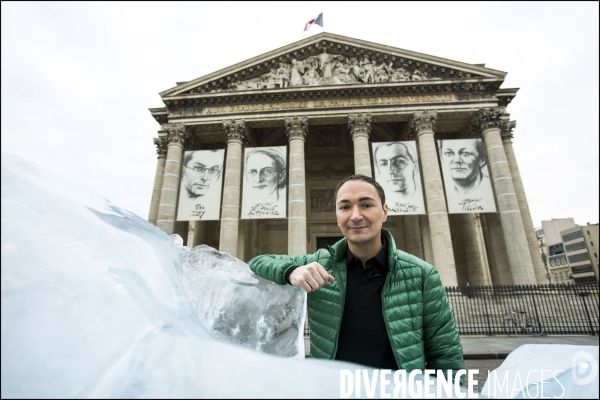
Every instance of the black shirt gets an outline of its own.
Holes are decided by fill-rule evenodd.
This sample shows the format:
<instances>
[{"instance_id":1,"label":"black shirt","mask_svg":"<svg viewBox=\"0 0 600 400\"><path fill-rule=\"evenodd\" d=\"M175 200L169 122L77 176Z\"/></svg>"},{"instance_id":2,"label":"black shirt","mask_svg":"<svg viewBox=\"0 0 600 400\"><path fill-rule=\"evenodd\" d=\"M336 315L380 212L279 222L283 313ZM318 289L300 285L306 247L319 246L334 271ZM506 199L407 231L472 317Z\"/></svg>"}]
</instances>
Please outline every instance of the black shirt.
<instances>
[{"instance_id":1,"label":"black shirt","mask_svg":"<svg viewBox=\"0 0 600 400\"><path fill-rule=\"evenodd\" d=\"M364 269L361 261L354 257L348 247L346 256L347 266L347 279L345 303L339 335L336 359L360 364L380 369L398 369L387 332L384 320L382 306L382 289L389 270L387 252L387 243L382 234L382 248L375 257L368 260Z\"/></svg>"}]
</instances>

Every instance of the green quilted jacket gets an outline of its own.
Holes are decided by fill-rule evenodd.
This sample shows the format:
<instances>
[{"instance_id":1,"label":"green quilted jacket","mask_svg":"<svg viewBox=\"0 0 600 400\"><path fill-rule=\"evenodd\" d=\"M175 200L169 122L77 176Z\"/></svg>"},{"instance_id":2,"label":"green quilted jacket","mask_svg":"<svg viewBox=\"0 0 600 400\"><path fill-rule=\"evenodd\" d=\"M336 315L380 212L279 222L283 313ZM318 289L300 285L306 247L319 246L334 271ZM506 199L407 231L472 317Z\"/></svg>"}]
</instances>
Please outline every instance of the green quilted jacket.
<instances>
[{"instance_id":1,"label":"green quilted jacket","mask_svg":"<svg viewBox=\"0 0 600 400\"><path fill-rule=\"evenodd\" d=\"M381 233L387 237L389 272L382 291L383 312L387 330L398 368L408 371L416 369L432 369L453 370L453 376L458 369L464 369L463 352L453 315L438 273L436 269L419 258L397 249L390 233L383 229ZM253 258L249 263L250 268L258 275L281 285L286 284L284 277L288 269L295 265L302 266L316 261L322 265L329 274L335 277L335 281L316 291L308 293L308 315L311 332L311 357L330 359L335 359L337 348L337 341L344 309L346 289L346 256L347 242L345 238L332 246L322 249L311 255L300 256L264 255Z\"/></svg>"}]
</instances>

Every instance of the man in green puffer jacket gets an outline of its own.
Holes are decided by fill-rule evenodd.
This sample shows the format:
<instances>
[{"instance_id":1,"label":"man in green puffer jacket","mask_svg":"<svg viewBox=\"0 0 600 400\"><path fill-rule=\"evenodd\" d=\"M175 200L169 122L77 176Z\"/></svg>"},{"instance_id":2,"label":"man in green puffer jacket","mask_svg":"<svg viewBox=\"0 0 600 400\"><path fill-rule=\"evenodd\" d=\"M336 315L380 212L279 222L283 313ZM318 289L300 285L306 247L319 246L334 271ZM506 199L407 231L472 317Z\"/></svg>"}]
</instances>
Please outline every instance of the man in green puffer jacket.
<instances>
[{"instance_id":1,"label":"man in green puffer jacket","mask_svg":"<svg viewBox=\"0 0 600 400\"><path fill-rule=\"evenodd\" d=\"M384 191L374 179L363 175L353 175L340 182L335 191L337 223L346 238L311 255L294 256L276 255L264 255L253 258L249 263L251 269L257 274L278 284L289 284L302 287L308 294L308 317L311 330L311 357L348 361L380 369L403 369L409 372L416 369L452 370L452 375L464 367L462 348L450 306L436 269L419 258L397 249L390 233L381 227L387 216Z\"/></svg>"}]
</instances>

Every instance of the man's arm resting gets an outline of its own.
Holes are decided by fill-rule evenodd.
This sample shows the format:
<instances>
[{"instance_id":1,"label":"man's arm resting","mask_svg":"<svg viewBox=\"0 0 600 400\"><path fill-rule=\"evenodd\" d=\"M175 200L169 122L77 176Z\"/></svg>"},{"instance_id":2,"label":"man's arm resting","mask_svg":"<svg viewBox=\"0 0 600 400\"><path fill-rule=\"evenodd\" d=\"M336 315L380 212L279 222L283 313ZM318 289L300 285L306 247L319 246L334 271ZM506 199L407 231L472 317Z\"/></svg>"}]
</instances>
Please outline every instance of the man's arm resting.
<instances>
[{"instance_id":1,"label":"man's arm resting","mask_svg":"<svg viewBox=\"0 0 600 400\"><path fill-rule=\"evenodd\" d=\"M294 257L282 255L260 255L250 260L248 264L251 270L258 275L264 278L272 281L278 284L282 285L289 284L286 280L286 275L290 269L306 263L306 256L298 256Z\"/></svg>"},{"instance_id":2,"label":"man's arm resting","mask_svg":"<svg viewBox=\"0 0 600 400\"><path fill-rule=\"evenodd\" d=\"M251 270L260 276L282 285L289 284L303 288L307 293L322 288L328 283L334 281L334 277L327 273L323 266L317 262L310 262L309 257L303 256L294 257L284 256L265 255L253 258L249 263Z\"/></svg>"}]
</instances>

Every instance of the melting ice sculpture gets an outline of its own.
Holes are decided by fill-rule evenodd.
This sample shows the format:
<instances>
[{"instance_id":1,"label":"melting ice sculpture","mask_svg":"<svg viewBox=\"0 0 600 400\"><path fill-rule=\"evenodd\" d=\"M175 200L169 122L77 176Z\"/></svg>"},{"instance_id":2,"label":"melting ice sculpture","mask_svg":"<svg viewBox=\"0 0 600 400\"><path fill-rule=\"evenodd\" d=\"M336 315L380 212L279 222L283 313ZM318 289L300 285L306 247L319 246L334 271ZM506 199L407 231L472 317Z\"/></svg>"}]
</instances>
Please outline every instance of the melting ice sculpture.
<instances>
[{"instance_id":1,"label":"melting ice sculpture","mask_svg":"<svg viewBox=\"0 0 600 400\"><path fill-rule=\"evenodd\" d=\"M166 234L136 215L113 205L87 188L67 182L20 158L2 154L1 289L1 397L105 398L162 397L339 397L341 393L340 371L363 369L372 377L374 370L349 363L277 357L217 341L215 337L266 351L277 350L277 338L293 341L291 331L302 324L296 312L265 308L266 320L280 318L287 322L270 334L260 333L259 325L245 324L244 335L236 335L236 325L224 318L211 316L210 308L194 285L202 276L186 269L186 257L193 258L197 253L174 243ZM260 292L272 290L270 284L262 287L249 275L238 275L235 269L227 279ZM360 387L361 397L381 396L379 380L372 388ZM543 350L534 366L544 365L553 355ZM203 324L194 307L207 313L207 328ZM561 395L559 386L543 393L548 396ZM219 268L213 268L216 280L225 280L226 274L219 276ZM298 301L298 292L289 292L293 304ZM515 358L533 361L532 357L515 354ZM582 393L570 390L582 388L570 386L566 393ZM422 385L422 376L414 381ZM243 307L260 307L244 303Z\"/></svg>"},{"instance_id":2,"label":"melting ice sculpture","mask_svg":"<svg viewBox=\"0 0 600 400\"><path fill-rule=\"evenodd\" d=\"M182 263L184 282L189 291L193 306L204 326L221 342L237 344L271 354L287 357L296 356L304 359L304 345L303 336L305 293L301 288L278 285L252 273L247 264L227 254L205 245L196 246L192 250L183 245L182 239L177 235L172 235Z\"/></svg>"},{"instance_id":3,"label":"melting ice sculpture","mask_svg":"<svg viewBox=\"0 0 600 400\"><path fill-rule=\"evenodd\" d=\"M546 344L527 344L519 347L512 352L498 368L490 373L481 392L482 397L499 398L563 398L567 399L582 398L598 399L599 393L599 346L591 346ZM480 371L480 376L486 376L485 371Z\"/></svg>"},{"instance_id":4,"label":"melting ice sculpture","mask_svg":"<svg viewBox=\"0 0 600 400\"><path fill-rule=\"evenodd\" d=\"M18 157L2 154L1 287L1 398L42 397L66 398L203 397L340 397L340 369L355 369L360 366L348 363L278 357L216 341L199 319L183 281L184 273L177 249L170 237L156 227L132 213L115 206L85 187L70 183Z\"/></svg>"}]
</instances>

